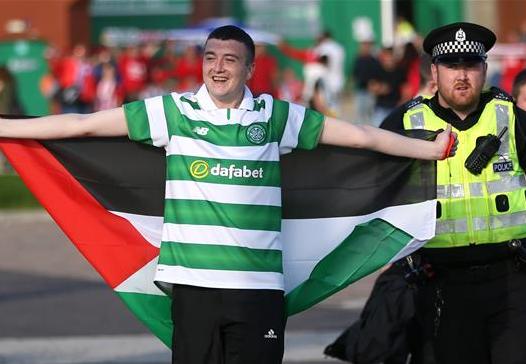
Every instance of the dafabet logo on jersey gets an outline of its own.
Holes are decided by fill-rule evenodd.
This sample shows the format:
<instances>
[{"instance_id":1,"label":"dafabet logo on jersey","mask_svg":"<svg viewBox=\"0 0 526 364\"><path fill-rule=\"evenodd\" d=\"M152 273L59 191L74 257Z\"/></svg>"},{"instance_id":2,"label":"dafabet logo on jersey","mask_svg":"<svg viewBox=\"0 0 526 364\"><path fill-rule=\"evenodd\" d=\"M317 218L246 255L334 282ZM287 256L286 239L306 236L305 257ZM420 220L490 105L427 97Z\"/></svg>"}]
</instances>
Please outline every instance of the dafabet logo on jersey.
<instances>
[{"instance_id":1,"label":"dafabet logo on jersey","mask_svg":"<svg viewBox=\"0 0 526 364\"><path fill-rule=\"evenodd\" d=\"M203 160L195 160L190 166L190 173L193 177L197 179L201 179L207 177L209 173L209 166L207 162Z\"/></svg>"},{"instance_id":2,"label":"dafabet logo on jersey","mask_svg":"<svg viewBox=\"0 0 526 364\"><path fill-rule=\"evenodd\" d=\"M227 177L228 179L239 178L255 178L259 179L263 178L263 168L259 168L251 169L245 165L238 167L234 164L230 164L228 167L222 166L219 162L214 166L210 168L208 162L203 160L196 160L192 162L189 169L192 176L197 179L202 179L208 176L209 174L214 176Z\"/></svg>"}]
</instances>

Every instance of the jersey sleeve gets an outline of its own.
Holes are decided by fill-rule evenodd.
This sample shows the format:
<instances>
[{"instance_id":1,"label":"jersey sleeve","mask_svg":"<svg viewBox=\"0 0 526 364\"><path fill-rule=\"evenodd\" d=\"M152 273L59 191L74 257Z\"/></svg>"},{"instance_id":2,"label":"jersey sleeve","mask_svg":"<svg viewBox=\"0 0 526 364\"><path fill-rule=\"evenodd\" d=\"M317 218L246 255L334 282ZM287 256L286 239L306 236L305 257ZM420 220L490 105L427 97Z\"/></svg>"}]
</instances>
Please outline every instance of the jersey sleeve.
<instances>
[{"instance_id":1,"label":"jersey sleeve","mask_svg":"<svg viewBox=\"0 0 526 364\"><path fill-rule=\"evenodd\" d=\"M168 145L169 139L167 121L163 104L163 97L159 96L129 103L123 106L126 118L128 129L128 135L131 140L159 147L164 147Z\"/></svg>"},{"instance_id":2,"label":"jersey sleeve","mask_svg":"<svg viewBox=\"0 0 526 364\"><path fill-rule=\"evenodd\" d=\"M272 120L278 131L278 135L280 154L284 154L296 149L313 149L318 145L319 139L323 128L323 124L325 117L320 113L311 109L306 108L302 106L280 100L274 100L272 114Z\"/></svg>"}]
</instances>

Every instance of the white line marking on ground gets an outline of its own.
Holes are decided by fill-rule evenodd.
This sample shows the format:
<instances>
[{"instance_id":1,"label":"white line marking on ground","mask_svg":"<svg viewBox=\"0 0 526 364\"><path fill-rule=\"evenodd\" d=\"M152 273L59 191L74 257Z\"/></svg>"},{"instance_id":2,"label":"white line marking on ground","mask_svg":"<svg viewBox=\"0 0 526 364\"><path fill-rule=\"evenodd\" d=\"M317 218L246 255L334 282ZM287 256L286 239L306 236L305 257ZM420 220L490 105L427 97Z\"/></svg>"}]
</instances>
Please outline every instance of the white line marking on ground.
<instances>
[{"instance_id":1,"label":"white line marking on ground","mask_svg":"<svg viewBox=\"0 0 526 364\"><path fill-rule=\"evenodd\" d=\"M36 338L12 338L0 339L0 364L80 364L97 363L128 364L169 363L171 356L170 350L156 338L150 335L122 335L118 336L91 336ZM338 331L294 331L286 333L286 339L284 361L305 363L323 360L333 362L324 357L322 350L338 336Z\"/></svg>"}]
</instances>

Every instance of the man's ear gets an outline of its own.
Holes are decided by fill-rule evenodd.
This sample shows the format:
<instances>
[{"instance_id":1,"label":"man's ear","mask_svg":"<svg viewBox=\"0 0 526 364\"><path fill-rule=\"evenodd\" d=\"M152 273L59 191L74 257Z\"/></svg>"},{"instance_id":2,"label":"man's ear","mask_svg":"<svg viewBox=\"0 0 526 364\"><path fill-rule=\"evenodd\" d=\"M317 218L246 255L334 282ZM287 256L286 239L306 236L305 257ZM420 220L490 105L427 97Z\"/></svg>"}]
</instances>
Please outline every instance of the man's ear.
<instances>
[{"instance_id":1,"label":"man's ear","mask_svg":"<svg viewBox=\"0 0 526 364\"><path fill-rule=\"evenodd\" d=\"M438 83L438 65L437 65L434 63L432 63L431 66L431 72L432 78L435 83Z\"/></svg>"},{"instance_id":2,"label":"man's ear","mask_svg":"<svg viewBox=\"0 0 526 364\"><path fill-rule=\"evenodd\" d=\"M486 83L487 77L487 72L488 66L487 62L484 62L483 67L484 85Z\"/></svg>"},{"instance_id":3,"label":"man's ear","mask_svg":"<svg viewBox=\"0 0 526 364\"><path fill-rule=\"evenodd\" d=\"M253 62L247 65L248 72L246 80L248 81L252 76L255 70L255 62Z\"/></svg>"}]
</instances>

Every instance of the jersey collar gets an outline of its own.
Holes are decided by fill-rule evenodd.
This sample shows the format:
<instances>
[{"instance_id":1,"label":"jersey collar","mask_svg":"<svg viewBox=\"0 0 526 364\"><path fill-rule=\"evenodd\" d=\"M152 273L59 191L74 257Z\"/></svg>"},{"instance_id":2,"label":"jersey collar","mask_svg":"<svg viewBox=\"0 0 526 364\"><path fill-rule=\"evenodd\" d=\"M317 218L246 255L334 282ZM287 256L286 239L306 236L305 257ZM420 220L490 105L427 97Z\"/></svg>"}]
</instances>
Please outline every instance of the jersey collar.
<instances>
[{"instance_id":1,"label":"jersey collar","mask_svg":"<svg viewBox=\"0 0 526 364\"><path fill-rule=\"evenodd\" d=\"M215 105L209 94L205 84L203 84L195 95L196 98L202 110L209 111L216 110L220 109ZM247 86L245 86L244 95L240 106L236 109L253 110L254 108L254 102L253 95L250 90Z\"/></svg>"}]
</instances>

